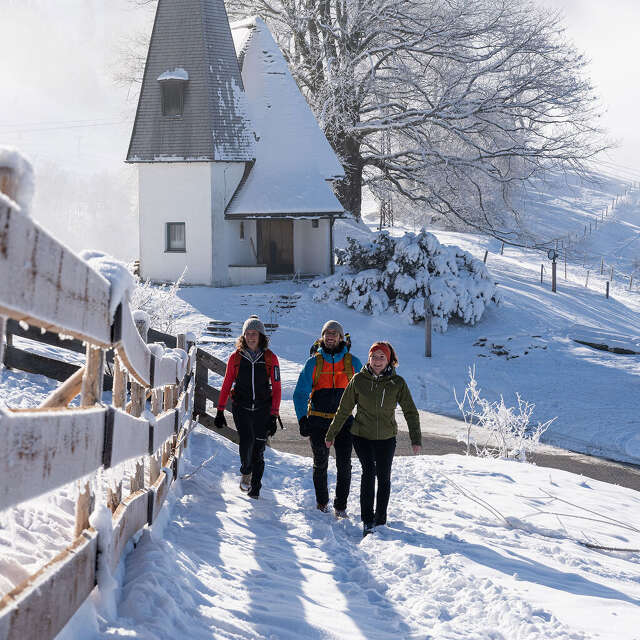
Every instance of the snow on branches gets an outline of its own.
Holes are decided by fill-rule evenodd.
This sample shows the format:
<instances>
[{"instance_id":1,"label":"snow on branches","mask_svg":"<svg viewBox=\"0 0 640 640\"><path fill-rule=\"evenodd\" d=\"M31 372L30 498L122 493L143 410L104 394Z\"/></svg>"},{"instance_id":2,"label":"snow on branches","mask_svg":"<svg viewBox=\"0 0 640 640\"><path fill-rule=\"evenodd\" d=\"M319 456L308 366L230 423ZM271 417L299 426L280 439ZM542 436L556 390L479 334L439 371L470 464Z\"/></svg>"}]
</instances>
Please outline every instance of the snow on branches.
<instances>
[{"instance_id":1,"label":"snow on branches","mask_svg":"<svg viewBox=\"0 0 640 640\"><path fill-rule=\"evenodd\" d=\"M346 249L336 251L338 263L347 267L341 274L314 281L311 286L317 289L313 297L316 302L328 300L340 301L359 311L377 315L389 309L403 315L415 323L425 318L425 297L428 301L435 331L446 332L450 318L457 318L467 324L475 324L482 316L487 304L499 301L496 286L484 263L458 247L442 245L434 235L422 230L419 234L407 233L401 238L393 238L385 231L378 233L371 242L363 244L349 237Z\"/></svg>"}]
</instances>

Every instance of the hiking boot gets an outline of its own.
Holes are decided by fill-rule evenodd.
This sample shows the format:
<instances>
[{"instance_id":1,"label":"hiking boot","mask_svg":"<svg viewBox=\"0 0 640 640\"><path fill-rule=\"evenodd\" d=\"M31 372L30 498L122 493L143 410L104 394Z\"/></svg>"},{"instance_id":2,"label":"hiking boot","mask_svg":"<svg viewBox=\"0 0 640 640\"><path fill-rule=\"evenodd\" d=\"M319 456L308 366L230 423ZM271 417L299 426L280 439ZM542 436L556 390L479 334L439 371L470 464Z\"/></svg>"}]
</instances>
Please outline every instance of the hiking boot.
<instances>
[{"instance_id":1,"label":"hiking boot","mask_svg":"<svg viewBox=\"0 0 640 640\"><path fill-rule=\"evenodd\" d=\"M376 526L372 523L364 523L363 526L363 538L370 534L374 532Z\"/></svg>"},{"instance_id":2,"label":"hiking boot","mask_svg":"<svg viewBox=\"0 0 640 640\"><path fill-rule=\"evenodd\" d=\"M248 492L251 488L251 480L252 474L250 473L248 474L242 474L240 483L240 487L241 491L246 492Z\"/></svg>"},{"instance_id":3,"label":"hiking boot","mask_svg":"<svg viewBox=\"0 0 640 640\"><path fill-rule=\"evenodd\" d=\"M345 509L336 509L338 508L334 509L334 514L337 520L338 519L349 518Z\"/></svg>"},{"instance_id":4,"label":"hiking boot","mask_svg":"<svg viewBox=\"0 0 640 640\"><path fill-rule=\"evenodd\" d=\"M329 511L328 504L324 504L324 505L318 503L316 509L324 513L328 513Z\"/></svg>"}]
</instances>

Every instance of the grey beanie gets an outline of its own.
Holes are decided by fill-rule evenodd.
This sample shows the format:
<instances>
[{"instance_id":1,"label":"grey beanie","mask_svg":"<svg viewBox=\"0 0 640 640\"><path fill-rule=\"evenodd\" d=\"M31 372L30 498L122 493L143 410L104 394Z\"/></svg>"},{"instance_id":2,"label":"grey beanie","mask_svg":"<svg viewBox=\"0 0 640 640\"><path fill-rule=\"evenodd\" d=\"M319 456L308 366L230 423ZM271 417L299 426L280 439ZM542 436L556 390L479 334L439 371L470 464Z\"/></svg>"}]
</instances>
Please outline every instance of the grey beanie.
<instances>
[{"instance_id":1,"label":"grey beanie","mask_svg":"<svg viewBox=\"0 0 640 640\"><path fill-rule=\"evenodd\" d=\"M249 330L256 330L263 335L266 336L266 331L264 325L257 315L251 315L244 323L242 329L243 336Z\"/></svg>"},{"instance_id":2,"label":"grey beanie","mask_svg":"<svg viewBox=\"0 0 640 640\"><path fill-rule=\"evenodd\" d=\"M344 339L344 331L342 325L338 322L334 320L329 320L324 324L322 328L321 335L323 336L327 330L332 330L337 331L342 339Z\"/></svg>"}]
</instances>

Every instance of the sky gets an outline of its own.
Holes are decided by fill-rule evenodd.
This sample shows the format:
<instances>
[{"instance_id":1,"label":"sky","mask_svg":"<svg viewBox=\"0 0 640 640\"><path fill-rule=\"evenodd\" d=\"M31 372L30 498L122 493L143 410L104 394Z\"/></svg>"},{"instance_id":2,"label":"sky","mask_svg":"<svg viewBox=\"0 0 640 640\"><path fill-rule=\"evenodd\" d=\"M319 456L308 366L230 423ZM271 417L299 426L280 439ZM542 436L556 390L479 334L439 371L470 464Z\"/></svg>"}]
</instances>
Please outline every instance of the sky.
<instances>
[{"instance_id":1,"label":"sky","mask_svg":"<svg viewBox=\"0 0 640 640\"><path fill-rule=\"evenodd\" d=\"M536 0L541 5L564 12L567 35L590 60L590 75L606 110L602 125L609 130L611 136L620 142L620 147L609 154L612 161L631 168L637 173L636 179L640 178L640 129L638 125L638 106L640 102L640 84L638 76L638 28L640 24L640 2L632 0Z\"/></svg>"}]
</instances>

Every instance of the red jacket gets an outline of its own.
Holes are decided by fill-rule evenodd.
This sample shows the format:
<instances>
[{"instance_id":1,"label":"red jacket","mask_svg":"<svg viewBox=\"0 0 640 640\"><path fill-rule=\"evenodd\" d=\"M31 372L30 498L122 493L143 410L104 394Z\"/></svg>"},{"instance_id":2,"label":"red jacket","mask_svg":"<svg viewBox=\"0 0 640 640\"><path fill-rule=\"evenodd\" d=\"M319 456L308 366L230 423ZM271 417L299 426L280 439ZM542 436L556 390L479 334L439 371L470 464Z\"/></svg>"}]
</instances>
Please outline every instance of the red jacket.
<instances>
[{"instance_id":1,"label":"red jacket","mask_svg":"<svg viewBox=\"0 0 640 640\"><path fill-rule=\"evenodd\" d=\"M234 404L247 408L260 408L270 403L271 407L271 414L278 415L281 398L281 388L279 364L277 356L268 349L253 360L249 354L241 350L236 350L230 357L227 363L225 375L218 402L218 410L224 410L230 395Z\"/></svg>"}]
</instances>

